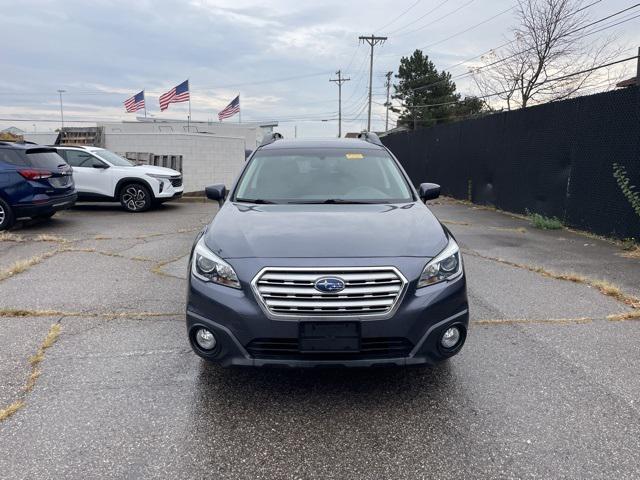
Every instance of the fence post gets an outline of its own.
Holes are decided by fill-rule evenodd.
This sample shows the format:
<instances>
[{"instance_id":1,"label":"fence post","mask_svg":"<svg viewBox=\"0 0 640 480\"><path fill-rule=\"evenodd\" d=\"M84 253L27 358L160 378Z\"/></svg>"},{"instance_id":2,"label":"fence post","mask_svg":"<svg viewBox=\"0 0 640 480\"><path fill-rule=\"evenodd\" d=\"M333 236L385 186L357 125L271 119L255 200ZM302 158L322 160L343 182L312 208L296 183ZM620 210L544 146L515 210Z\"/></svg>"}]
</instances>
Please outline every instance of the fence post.
<instances>
[{"instance_id":1,"label":"fence post","mask_svg":"<svg viewBox=\"0 0 640 480\"><path fill-rule=\"evenodd\" d=\"M640 87L640 47L638 47L637 67L636 76L636 85Z\"/></svg>"}]
</instances>

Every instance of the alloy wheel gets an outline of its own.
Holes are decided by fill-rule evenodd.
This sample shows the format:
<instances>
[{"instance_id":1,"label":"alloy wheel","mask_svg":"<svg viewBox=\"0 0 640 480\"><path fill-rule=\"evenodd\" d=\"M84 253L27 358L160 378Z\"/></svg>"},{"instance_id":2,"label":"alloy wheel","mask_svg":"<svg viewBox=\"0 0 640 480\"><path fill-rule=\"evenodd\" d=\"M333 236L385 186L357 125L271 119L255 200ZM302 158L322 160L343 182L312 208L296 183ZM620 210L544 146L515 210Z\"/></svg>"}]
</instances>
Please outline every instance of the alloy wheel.
<instances>
[{"instance_id":1,"label":"alloy wheel","mask_svg":"<svg viewBox=\"0 0 640 480\"><path fill-rule=\"evenodd\" d=\"M122 197L123 204L131 211L138 211L144 209L146 205L147 201L147 193L142 187L134 185L126 187Z\"/></svg>"},{"instance_id":2,"label":"alloy wheel","mask_svg":"<svg viewBox=\"0 0 640 480\"><path fill-rule=\"evenodd\" d=\"M6 217L6 214L4 209L2 205L0 203L0 224L1 226L4 222Z\"/></svg>"}]
</instances>

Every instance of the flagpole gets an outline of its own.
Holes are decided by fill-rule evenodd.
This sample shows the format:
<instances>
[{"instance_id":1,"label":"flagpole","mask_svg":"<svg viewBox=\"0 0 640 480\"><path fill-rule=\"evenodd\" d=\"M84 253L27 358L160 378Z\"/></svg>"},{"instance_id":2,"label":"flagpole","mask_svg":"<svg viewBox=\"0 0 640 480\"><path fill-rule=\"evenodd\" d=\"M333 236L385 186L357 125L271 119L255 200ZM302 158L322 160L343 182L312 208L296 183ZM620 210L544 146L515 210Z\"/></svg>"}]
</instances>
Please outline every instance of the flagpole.
<instances>
[{"instance_id":1,"label":"flagpole","mask_svg":"<svg viewBox=\"0 0 640 480\"><path fill-rule=\"evenodd\" d=\"M144 114L145 120L147 116L146 105L146 95L144 90L143 89L143 93L144 109Z\"/></svg>"},{"instance_id":2,"label":"flagpole","mask_svg":"<svg viewBox=\"0 0 640 480\"><path fill-rule=\"evenodd\" d=\"M188 133L190 133L190 128L191 110L191 94L189 82L189 79L187 79L187 86L189 93L189 105L188 124Z\"/></svg>"}]
</instances>

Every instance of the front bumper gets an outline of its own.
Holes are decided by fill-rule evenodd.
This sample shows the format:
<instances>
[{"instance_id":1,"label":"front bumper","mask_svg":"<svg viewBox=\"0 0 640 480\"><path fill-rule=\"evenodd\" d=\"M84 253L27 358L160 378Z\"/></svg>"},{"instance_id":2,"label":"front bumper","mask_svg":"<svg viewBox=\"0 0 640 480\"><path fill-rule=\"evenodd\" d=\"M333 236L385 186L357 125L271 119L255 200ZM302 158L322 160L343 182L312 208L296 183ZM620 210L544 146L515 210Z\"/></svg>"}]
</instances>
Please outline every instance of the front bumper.
<instances>
[{"instance_id":1,"label":"front bumper","mask_svg":"<svg viewBox=\"0 0 640 480\"><path fill-rule=\"evenodd\" d=\"M260 307L249 285L242 282L242 291L202 281L189 275L186 321L188 334L194 351L202 357L225 366L319 367L324 366L359 367L384 366L404 366L436 363L457 353L464 342L469 318L465 275L456 279L416 290L415 285L422 267L415 259L402 259L395 264L410 281L406 293L394 315L386 319L370 319L354 316L342 317L341 321L359 321L362 339L394 338L406 340L408 347L402 355L374 356L333 353L327 356L306 354L258 355L250 353L252 342L257 339L271 339L287 341L298 338L299 322L310 319L270 319ZM193 335L198 327L205 327L215 334L218 343L213 352L208 353L194 345ZM439 341L443 332L452 325L457 325L463 331L463 342L452 350L446 351L440 347ZM233 265L240 278L252 278L264 265L256 264L256 259L238 259ZM368 259L357 259L364 263Z\"/></svg>"},{"instance_id":2,"label":"front bumper","mask_svg":"<svg viewBox=\"0 0 640 480\"><path fill-rule=\"evenodd\" d=\"M20 218L33 217L47 214L72 207L75 203L77 199L77 195L75 192L71 194L59 197L56 197L38 202L17 204L13 206L16 218Z\"/></svg>"},{"instance_id":3,"label":"front bumper","mask_svg":"<svg viewBox=\"0 0 640 480\"><path fill-rule=\"evenodd\" d=\"M165 179L161 182L154 178L154 182L152 183L153 189L153 193L156 200L161 201L167 201L171 200L175 198L179 198L183 194L184 190L184 186L182 185L175 187L172 184L169 180Z\"/></svg>"}]
</instances>

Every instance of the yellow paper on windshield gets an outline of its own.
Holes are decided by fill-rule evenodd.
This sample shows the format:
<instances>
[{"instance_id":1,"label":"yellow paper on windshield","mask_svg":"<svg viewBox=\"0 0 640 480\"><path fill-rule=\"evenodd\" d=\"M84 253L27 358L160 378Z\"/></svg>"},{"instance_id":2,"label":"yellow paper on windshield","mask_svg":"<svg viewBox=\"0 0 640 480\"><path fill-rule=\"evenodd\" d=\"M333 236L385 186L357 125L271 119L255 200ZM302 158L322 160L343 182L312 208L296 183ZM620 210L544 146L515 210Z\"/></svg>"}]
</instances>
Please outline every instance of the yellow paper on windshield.
<instances>
[{"instance_id":1,"label":"yellow paper on windshield","mask_svg":"<svg viewBox=\"0 0 640 480\"><path fill-rule=\"evenodd\" d=\"M352 160L357 160L365 158L363 157L365 156L361 153L347 153L346 156L347 159Z\"/></svg>"}]
</instances>

